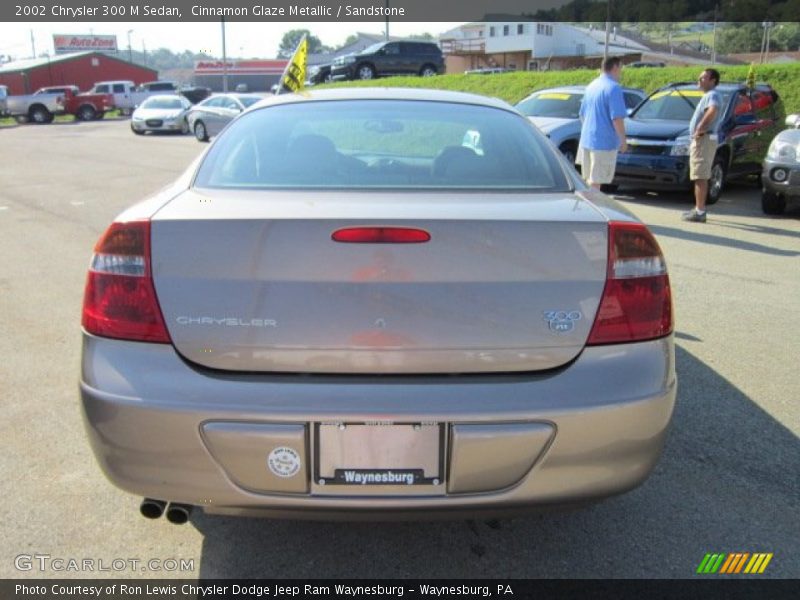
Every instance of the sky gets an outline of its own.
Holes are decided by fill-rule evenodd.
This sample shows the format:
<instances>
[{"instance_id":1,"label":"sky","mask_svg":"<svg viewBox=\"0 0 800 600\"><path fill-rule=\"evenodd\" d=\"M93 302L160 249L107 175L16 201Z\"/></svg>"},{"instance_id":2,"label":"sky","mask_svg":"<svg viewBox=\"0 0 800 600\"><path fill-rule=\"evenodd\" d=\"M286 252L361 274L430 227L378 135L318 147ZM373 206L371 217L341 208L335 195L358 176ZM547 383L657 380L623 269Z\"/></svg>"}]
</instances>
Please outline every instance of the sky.
<instances>
[{"instance_id":1,"label":"sky","mask_svg":"<svg viewBox=\"0 0 800 600\"><path fill-rule=\"evenodd\" d=\"M144 43L148 51L164 47L176 52L187 50L222 56L221 25L217 22L202 23L148 22L92 22L74 23L64 22L0 23L0 54L20 59L31 57L31 31L33 35L37 55L53 51L52 34L107 34L116 35L119 50L127 50L129 29L133 49L141 51ZM226 44L228 56L234 58L268 58L276 56L282 36L287 30L305 28L321 39L322 43L334 47L342 45L348 36L357 32L383 34L385 26L384 20L355 23L330 22L308 23L259 23L227 22L226 27ZM390 35L395 36L405 36L427 32L435 36L463 23L410 23L390 22Z\"/></svg>"}]
</instances>

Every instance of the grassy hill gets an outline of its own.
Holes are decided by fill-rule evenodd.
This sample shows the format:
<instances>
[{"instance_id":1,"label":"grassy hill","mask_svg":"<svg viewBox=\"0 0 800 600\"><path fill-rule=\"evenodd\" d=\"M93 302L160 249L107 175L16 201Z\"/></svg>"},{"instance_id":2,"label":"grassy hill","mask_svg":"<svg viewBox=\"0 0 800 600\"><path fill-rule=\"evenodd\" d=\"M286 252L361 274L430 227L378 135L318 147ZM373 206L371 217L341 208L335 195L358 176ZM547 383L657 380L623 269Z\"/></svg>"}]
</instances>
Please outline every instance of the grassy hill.
<instances>
[{"instance_id":1,"label":"grassy hill","mask_svg":"<svg viewBox=\"0 0 800 600\"><path fill-rule=\"evenodd\" d=\"M500 98L514 104L535 90L562 85L587 84L597 75L595 70L582 69L570 71L532 72L523 71L488 75L474 75L452 74L428 78L414 77L393 77L376 80L331 83L323 87L366 86L431 88L475 93ZM800 111L800 63L775 65L756 65L756 81L770 83L782 97L787 114ZM622 85L643 89L648 92L668 83L679 81L695 81L703 67L640 68L623 70ZM746 81L749 66L718 66L723 81Z\"/></svg>"},{"instance_id":2,"label":"grassy hill","mask_svg":"<svg viewBox=\"0 0 800 600\"><path fill-rule=\"evenodd\" d=\"M701 42L709 46L713 45L714 35L713 31L693 32L675 32L670 36L667 32L659 31L660 32L647 33L646 36L650 40L664 44L668 43L670 39L675 46L681 42L697 43ZM718 30L718 36L722 29L721 26Z\"/></svg>"}]
</instances>

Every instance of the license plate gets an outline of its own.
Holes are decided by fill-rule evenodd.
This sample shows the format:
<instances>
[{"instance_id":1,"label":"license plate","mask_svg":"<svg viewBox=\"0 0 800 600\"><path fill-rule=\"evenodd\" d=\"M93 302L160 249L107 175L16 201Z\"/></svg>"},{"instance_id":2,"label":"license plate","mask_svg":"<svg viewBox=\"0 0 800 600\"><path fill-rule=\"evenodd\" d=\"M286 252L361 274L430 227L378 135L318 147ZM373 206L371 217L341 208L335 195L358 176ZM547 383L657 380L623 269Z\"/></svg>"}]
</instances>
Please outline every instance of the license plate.
<instances>
[{"instance_id":1,"label":"license plate","mask_svg":"<svg viewBox=\"0 0 800 600\"><path fill-rule=\"evenodd\" d=\"M437 485L443 484L444 444L444 429L441 423L392 423L382 424L360 423L322 423L316 425L315 438L315 480L320 485L381 486Z\"/></svg>"}]
</instances>

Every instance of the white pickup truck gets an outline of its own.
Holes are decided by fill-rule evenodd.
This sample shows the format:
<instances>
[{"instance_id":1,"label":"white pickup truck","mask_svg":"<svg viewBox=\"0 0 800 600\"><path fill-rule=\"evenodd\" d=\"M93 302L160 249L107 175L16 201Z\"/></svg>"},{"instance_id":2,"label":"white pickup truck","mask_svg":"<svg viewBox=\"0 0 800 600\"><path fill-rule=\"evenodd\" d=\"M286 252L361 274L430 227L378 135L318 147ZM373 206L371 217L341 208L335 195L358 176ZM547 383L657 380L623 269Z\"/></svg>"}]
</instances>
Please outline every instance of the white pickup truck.
<instances>
[{"instance_id":1,"label":"white pickup truck","mask_svg":"<svg viewBox=\"0 0 800 600\"><path fill-rule=\"evenodd\" d=\"M177 93L177 89L169 90L159 90L137 91L136 86L133 81L105 81L96 83L89 93L102 94L112 93L114 97L114 106L124 114L130 114L136 106L140 104L147 98L152 95L159 94Z\"/></svg>"},{"instance_id":2,"label":"white pickup truck","mask_svg":"<svg viewBox=\"0 0 800 600\"><path fill-rule=\"evenodd\" d=\"M65 94L57 92L46 93L41 90L34 94L5 96L4 100L0 100L0 110L3 114L20 119L26 119L34 123L40 124L53 122L55 114L62 114L65 110L64 106ZM3 91L7 94L7 89Z\"/></svg>"}]
</instances>

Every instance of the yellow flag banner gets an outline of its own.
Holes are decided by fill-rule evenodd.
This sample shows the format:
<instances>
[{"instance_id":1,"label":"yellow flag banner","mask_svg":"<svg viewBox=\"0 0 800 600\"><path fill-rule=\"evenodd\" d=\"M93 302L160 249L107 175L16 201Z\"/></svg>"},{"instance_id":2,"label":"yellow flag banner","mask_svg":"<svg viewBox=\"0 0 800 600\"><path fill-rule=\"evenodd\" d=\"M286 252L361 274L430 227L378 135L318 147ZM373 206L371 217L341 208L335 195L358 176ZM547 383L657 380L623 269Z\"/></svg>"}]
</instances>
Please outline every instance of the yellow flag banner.
<instances>
[{"instance_id":1,"label":"yellow flag banner","mask_svg":"<svg viewBox=\"0 0 800 600\"><path fill-rule=\"evenodd\" d=\"M749 68L746 81L746 87L754 90L756 83L756 76L754 63L751 62L750 68Z\"/></svg>"},{"instance_id":2,"label":"yellow flag banner","mask_svg":"<svg viewBox=\"0 0 800 600\"><path fill-rule=\"evenodd\" d=\"M296 92L302 90L305 85L307 61L308 45L307 37L305 35L298 45L289 62L286 67L279 83L277 93L280 93L285 88L292 92Z\"/></svg>"}]
</instances>

